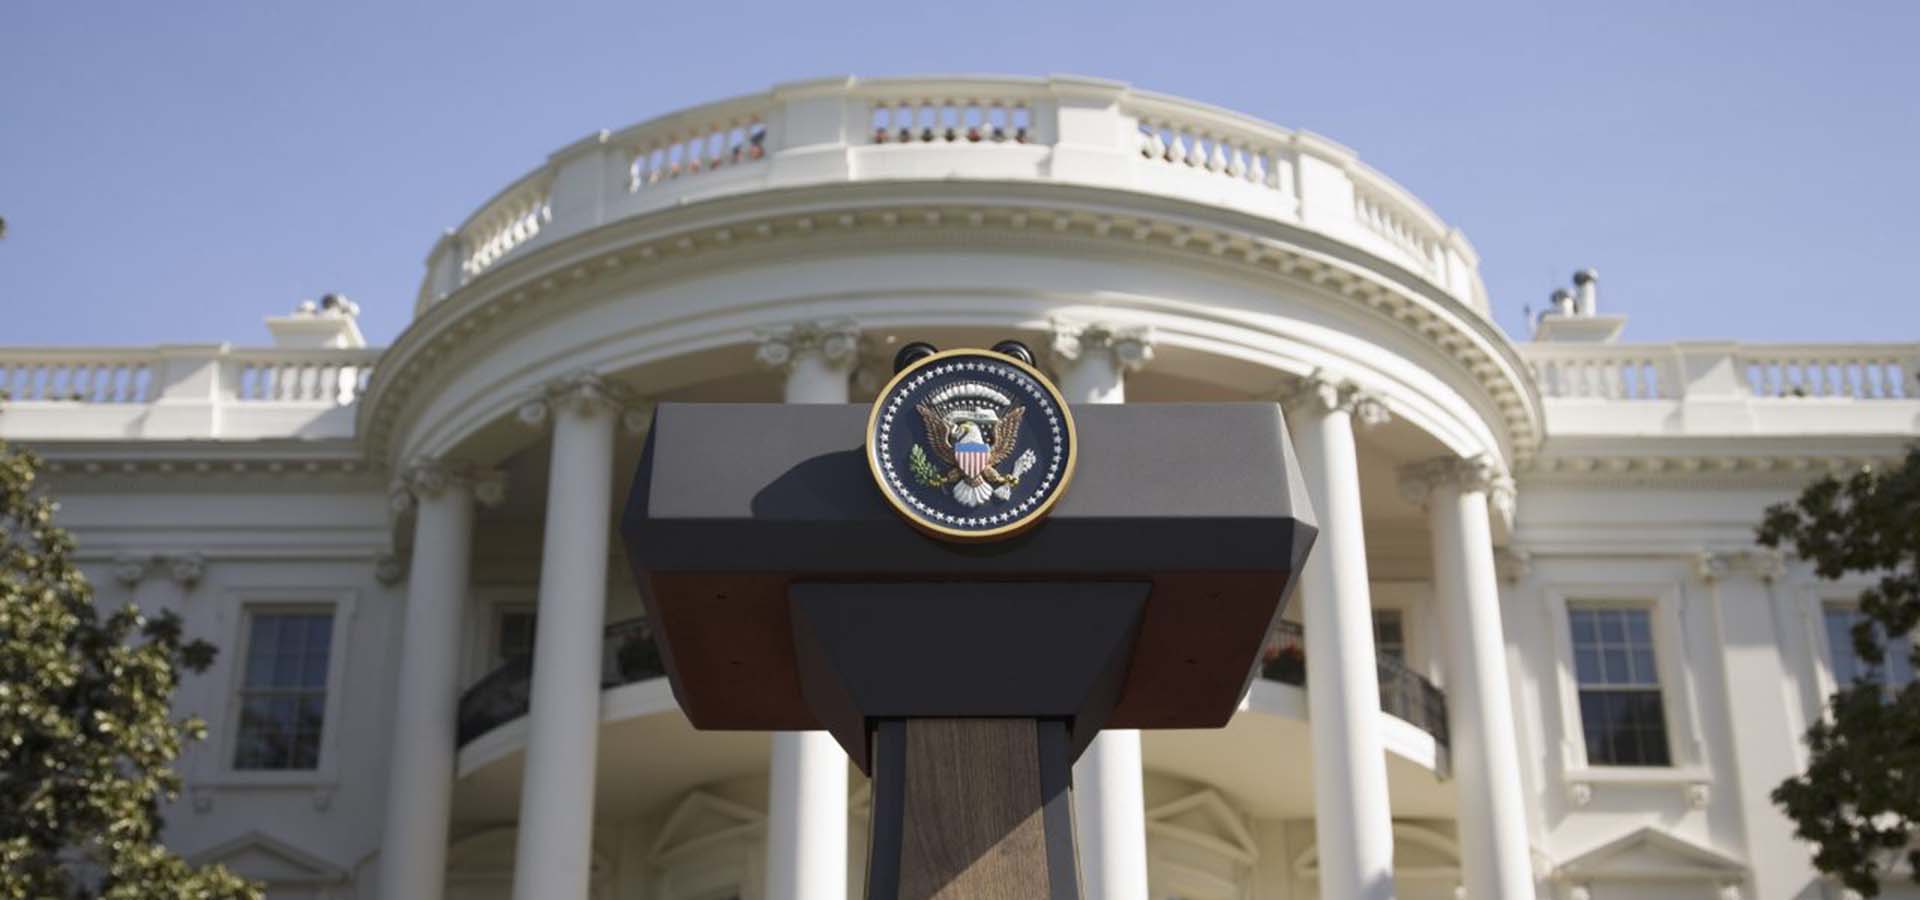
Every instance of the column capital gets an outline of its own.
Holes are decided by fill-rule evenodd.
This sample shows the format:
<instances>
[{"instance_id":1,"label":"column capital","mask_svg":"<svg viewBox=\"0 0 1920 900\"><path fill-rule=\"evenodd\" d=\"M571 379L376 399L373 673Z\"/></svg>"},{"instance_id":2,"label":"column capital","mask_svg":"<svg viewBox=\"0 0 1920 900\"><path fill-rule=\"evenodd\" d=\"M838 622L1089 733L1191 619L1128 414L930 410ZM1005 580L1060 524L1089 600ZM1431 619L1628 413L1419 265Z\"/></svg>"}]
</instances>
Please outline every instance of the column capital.
<instances>
[{"instance_id":1,"label":"column capital","mask_svg":"<svg viewBox=\"0 0 1920 900\"><path fill-rule=\"evenodd\" d=\"M1364 389L1345 379L1336 377L1319 368L1278 392L1276 399L1284 408L1309 410L1320 413L1344 412L1352 415L1359 424L1368 427L1384 424L1392 418L1378 394Z\"/></svg>"},{"instance_id":2,"label":"column capital","mask_svg":"<svg viewBox=\"0 0 1920 900\"><path fill-rule=\"evenodd\" d=\"M538 429L545 428L557 410L567 410L589 415L618 412L625 428L630 432L638 432L645 428L650 418L651 406L640 398L627 386L590 370L580 370L553 380L539 388L519 405L515 415L526 426Z\"/></svg>"},{"instance_id":3,"label":"column capital","mask_svg":"<svg viewBox=\"0 0 1920 900\"><path fill-rule=\"evenodd\" d=\"M470 489L476 502L488 507L499 506L505 499L507 485L505 472L478 466L469 462L421 456L403 468L390 485L390 502L394 513L405 513L414 509L420 499L437 497L450 489Z\"/></svg>"},{"instance_id":4,"label":"column capital","mask_svg":"<svg viewBox=\"0 0 1920 900\"><path fill-rule=\"evenodd\" d=\"M1490 458L1483 454L1470 457L1440 457L1403 465L1397 470L1399 487L1403 497L1415 505L1425 505L1434 490L1444 487L1456 488L1464 492L1485 492L1496 510L1510 515L1514 493L1514 481Z\"/></svg>"},{"instance_id":5,"label":"column capital","mask_svg":"<svg viewBox=\"0 0 1920 900\"><path fill-rule=\"evenodd\" d=\"M796 358L814 352L832 368L842 370L851 369L858 360L860 333L857 323L851 317L798 322L773 328L757 329L754 333L757 343L754 357L757 363L768 369L785 371L790 369Z\"/></svg>"},{"instance_id":6,"label":"column capital","mask_svg":"<svg viewBox=\"0 0 1920 900\"><path fill-rule=\"evenodd\" d=\"M1055 318L1050 323L1050 348L1057 361L1076 362L1093 353L1104 351L1111 353L1115 364L1125 372L1137 371L1153 360L1156 337L1152 327L1143 325L1124 325L1102 322L1082 322Z\"/></svg>"}]
</instances>

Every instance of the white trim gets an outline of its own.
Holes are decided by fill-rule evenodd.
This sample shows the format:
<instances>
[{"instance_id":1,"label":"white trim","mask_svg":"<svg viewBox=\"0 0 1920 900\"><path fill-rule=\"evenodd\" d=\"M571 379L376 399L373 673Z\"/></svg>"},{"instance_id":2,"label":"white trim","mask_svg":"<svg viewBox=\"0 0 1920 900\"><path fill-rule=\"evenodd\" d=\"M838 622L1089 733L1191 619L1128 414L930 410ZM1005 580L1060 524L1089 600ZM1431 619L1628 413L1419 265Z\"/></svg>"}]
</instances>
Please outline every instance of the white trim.
<instances>
[{"instance_id":1,"label":"white trim","mask_svg":"<svg viewBox=\"0 0 1920 900\"><path fill-rule=\"evenodd\" d=\"M226 589L224 601L233 614L226 647L231 648L223 680L222 721L212 774L195 779L194 788L336 787L340 784L339 763L346 672L350 667L349 645L358 591L350 588L253 588L237 586ZM306 770L249 770L234 768L240 719L240 693L244 683L249 627L254 611L264 609L286 614L303 610L326 610L332 617L325 704L317 767Z\"/></svg>"}]
</instances>

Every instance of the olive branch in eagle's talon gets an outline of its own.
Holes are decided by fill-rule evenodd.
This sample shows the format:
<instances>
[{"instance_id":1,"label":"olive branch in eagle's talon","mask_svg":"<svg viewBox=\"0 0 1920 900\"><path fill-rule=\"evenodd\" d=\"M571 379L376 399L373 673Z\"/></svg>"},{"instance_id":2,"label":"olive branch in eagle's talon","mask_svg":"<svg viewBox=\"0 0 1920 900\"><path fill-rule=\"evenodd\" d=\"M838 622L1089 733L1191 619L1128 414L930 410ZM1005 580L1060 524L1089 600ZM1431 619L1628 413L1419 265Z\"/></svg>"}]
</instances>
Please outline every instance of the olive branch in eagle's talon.
<instances>
[{"instance_id":1,"label":"olive branch in eagle's talon","mask_svg":"<svg viewBox=\"0 0 1920 900\"><path fill-rule=\"evenodd\" d=\"M956 467L943 475L937 467L932 464L923 448L917 443L910 448L909 463L914 479L921 485L931 487L942 487L954 480L960 473Z\"/></svg>"}]
</instances>

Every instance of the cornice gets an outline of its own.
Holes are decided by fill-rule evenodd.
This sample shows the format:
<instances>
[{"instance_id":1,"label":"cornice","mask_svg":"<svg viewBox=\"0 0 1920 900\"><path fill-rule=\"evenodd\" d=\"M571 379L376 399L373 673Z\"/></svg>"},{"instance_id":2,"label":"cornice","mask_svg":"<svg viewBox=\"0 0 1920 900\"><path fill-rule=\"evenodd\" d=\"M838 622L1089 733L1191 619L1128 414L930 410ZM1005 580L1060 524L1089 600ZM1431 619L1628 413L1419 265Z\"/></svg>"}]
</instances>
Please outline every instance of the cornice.
<instances>
[{"instance_id":1,"label":"cornice","mask_svg":"<svg viewBox=\"0 0 1920 900\"><path fill-rule=\"evenodd\" d=\"M1609 486L1681 482L1700 487L1739 487L1762 483L1791 484L1831 474L1847 473L1863 466L1881 465L1897 462L1905 453L1892 451L1880 454L1764 454L1566 455L1536 457L1515 470L1523 485L1558 482Z\"/></svg>"},{"instance_id":2,"label":"cornice","mask_svg":"<svg viewBox=\"0 0 1920 900\"><path fill-rule=\"evenodd\" d=\"M215 441L106 443L96 442L74 443L31 442L23 445L41 458L46 475L63 480L123 478L160 479L247 478L309 480L315 477L333 477L372 481L378 470L369 464L358 443L352 440L332 440L324 442L280 441L220 442Z\"/></svg>"},{"instance_id":3,"label":"cornice","mask_svg":"<svg viewBox=\"0 0 1920 900\"><path fill-rule=\"evenodd\" d=\"M1442 353L1474 380L1499 411L1503 436L1517 462L1532 457L1545 428L1539 394L1518 351L1490 321L1419 276L1365 250L1286 223L1150 194L1069 186L968 181L962 184L844 184L775 190L710 200L604 225L502 261L420 315L389 349L362 398L357 429L371 461L390 456L396 423L420 386L444 374L442 368L461 346L498 329L529 307L556 315L602 280L648 269L663 280L717 261L715 256L762 253L770 244L856 239L869 248L967 242L969 236L1012 236L1021 247L1050 242L1075 247L1105 245L1133 255L1147 252L1314 288L1338 295Z\"/></svg>"}]
</instances>

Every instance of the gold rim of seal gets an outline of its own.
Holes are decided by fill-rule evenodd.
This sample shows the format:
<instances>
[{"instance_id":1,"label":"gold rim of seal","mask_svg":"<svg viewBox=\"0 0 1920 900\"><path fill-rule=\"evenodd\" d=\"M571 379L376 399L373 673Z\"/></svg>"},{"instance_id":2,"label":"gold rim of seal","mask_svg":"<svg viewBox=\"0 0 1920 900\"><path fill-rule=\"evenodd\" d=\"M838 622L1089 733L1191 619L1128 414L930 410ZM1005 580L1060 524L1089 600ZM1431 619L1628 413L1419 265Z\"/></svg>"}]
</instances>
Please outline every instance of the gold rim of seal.
<instances>
[{"instance_id":1,"label":"gold rim of seal","mask_svg":"<svg viewBox=\"0 0 1920 900\"><path fill-rule=\"evenodd\" d=\"M1014 357L987 349L960 348L937 352L914 363L893 376L880 391L873 403L866 428L864 443L870 471L883 496L908 523L930 535L959 542L982 542L1012 537L1041 523L1069 486L1078 458L1078 438L1075 423L1065 398L1046 376L1036 368ZM985 530L965 530L952 528L927 521L904 504L888 482L881 468L875 445L876 427L883 405L900 382L921 369L942 360L963 355L989 357L1010 364L1034 379L1051 397L1065 423L1069 449L1057 488L1027 516L1016 522Z\"/></svg>"}]
</instances>

